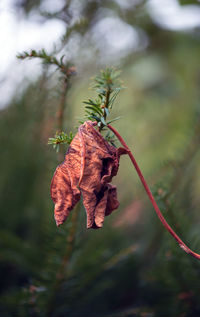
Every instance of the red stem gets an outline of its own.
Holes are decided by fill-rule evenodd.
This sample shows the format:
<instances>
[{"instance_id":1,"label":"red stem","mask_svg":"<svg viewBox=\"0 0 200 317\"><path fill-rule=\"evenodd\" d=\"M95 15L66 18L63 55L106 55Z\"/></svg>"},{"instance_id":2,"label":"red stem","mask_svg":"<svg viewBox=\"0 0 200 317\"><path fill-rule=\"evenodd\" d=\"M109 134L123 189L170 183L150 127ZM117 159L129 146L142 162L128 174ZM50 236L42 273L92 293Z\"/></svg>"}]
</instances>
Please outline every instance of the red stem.
<instances>
[{"instance_id":1,"label":"red stem","mask_svg":"<svg viewBox=\"0 0 200 317\"><path fill-rule=\"evenodd\" d=\"M157 214L157 215L164 226L168 231L174 238L178 243L181 248L187 253L200 260L200 254L198 254L192 251L179 237L173 230L169 224L168 224L158 206L147 184L139 167L134 157L129 148L121 136L113 127L108 124L108 128L114 133L120 142L124 147L127 151L127 153L129 156L133 164L142 183L153 206Z\"/></svg>"}]
</instances>

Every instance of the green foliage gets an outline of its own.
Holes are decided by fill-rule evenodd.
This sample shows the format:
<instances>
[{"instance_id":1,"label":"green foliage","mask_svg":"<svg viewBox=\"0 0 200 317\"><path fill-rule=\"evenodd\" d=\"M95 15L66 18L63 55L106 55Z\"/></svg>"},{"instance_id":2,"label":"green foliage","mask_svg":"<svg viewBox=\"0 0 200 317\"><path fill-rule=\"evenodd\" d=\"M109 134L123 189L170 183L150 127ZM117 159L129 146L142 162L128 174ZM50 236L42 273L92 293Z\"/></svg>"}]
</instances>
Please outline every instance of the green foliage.
<instances>
[{"instance_id":1,"label":"green foliage","mask_svg":"<svg viewBox=\"0 0 200 317\"><path fill-rule=\"evenodd\" d=\"M180 5L199 5L199 1L197 0L179 0Z\"/></svg>"},{"instance_id":2,"label":"green foliage","mask_svg":"<svg viewBox=\"0 0 200 317\"><path fill-rule=\"evenodd\" d=\"M85 120L97 121L99 129L101 132L106 126L108 124L121 118L119 117L115 118L111 120L107 121L107 117L109 117L115 100L119 93L123 88L119 79L120 71L118 71L113 68L107 68L101 71L100 75L96 76L93 80L92 87L98 94L98 99L88 99L88 101L84 101L85 107Z\"/></svg>"},{"instance_id":3,"label":"green foliage","mask_svg":"<svg viewBox=\"0 0 200 317\"><path fill-rule=\"evenodd\" d=\"M75 67L71 66L71 64L69 63L64 63L64 61L65 55L64 55L59 59L58 59L54 56L47 54L47 53L44 49L37 51L32 49L30 53L26 52L26 51L21 54L17 54L17 58L23 60L29 58L29 59L34 58L40 58L43 62L44 64L49 65L55 65L60 72L64 75L64 81L67 85L70 77L76 73ZM73 135L71 131L68 136L65 132L61 131L62 132L57 132L54 138L49 138L48 143L49 145L53 145L53 148L57 151L55 152L59 152L60 146L62 144L70 144L73 138ZM63 117L65 102L65 101L63 97L60 106L60 116ZM66 85L63 94L64 98L66 94L66 93ZM59 122L60 126L61 122Z\"/></svg>"},{"instance_id":4,"label":"green foliage","mask_svg":"<svg viewBox=\"0 0 200 317\"><path fill-rule=\"evenodd\" d=\"M74 136L73 135L71 131L68 136L67 133L66 133L62 131L63 132L56 132L55 137L53 138L49 138L48 143L49 145L53 145L53 148L57 151L55 152L59 152L59 148L61 144L70 144L73 139Z\"/></svg>"},{"instance_id":5,"label":"green foliage","mask_svg":"<svg viewBox=\"0 0 200 317\"><path fill-rule=\"evenodd\" d=\"M105 138L107 141L108 142L112 144L110 145L114 145L112 146L116 147L116 144L118 141L114 134L110 132L112 131L108 130L105 136Z\"/></svg>"},{"instance_id":6,"label":"green foliage","mask_svg":"<svg viewBox=\"0 0 200 317\"><path fill-rule=\"evenodd\" d=\"M31 50L29 54L29 52L18 53L17 58L22 60L27 59L38 58L42 59L43 63L47 65L54 65L60 70L63 75L67 78L70 76L75 74L76 72L75 68L69 63L64 63L64 61L65 55L64 55L59 59L58 59L54 56L50 55L43 49L38 51L34 50Z\"/></svg>"},{"instance_id":7,"label":"green foliage","mask_svg":"<svg viewBox=\"0 0 200 317\"><path fill-rule=\"evenodd\" d=\"M85 107L85 115L84 120L78 121L83 124L85 120L97 121L99 130L100 132L105 130L106 126L110 123L120 119L122 117L117 117L111 120L107 121L107 117L109 117L115 100L119 93L123 88L119 79L120 71L118 71L113 68L107 68L101 71L100 75L95 77L93 81L92 87L98 94L98 99L88 99L88 101L84 101ZM70 144L73 138L72 132L68 135L64 131L60 132L57 132L54 138L49 138L48 143L49 145L53 145L53 147L58 153L61 144ZM113 133L108 130L104 138L114 146L116 146L116 139Z\"/></svg>"}]
</instances>

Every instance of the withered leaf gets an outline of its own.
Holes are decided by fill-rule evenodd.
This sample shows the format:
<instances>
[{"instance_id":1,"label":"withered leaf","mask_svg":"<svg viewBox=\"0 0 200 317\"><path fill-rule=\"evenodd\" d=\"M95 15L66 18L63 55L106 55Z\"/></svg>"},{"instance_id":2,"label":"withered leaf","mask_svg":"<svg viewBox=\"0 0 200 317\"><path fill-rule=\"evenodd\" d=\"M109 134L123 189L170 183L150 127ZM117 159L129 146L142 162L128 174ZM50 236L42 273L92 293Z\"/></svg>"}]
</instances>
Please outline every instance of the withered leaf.
<instances>
[{"instance_id":1,"label":"withered leaf","mask_svg":"<svg viewBox=\"0 0 200 317\"><path fill-rule=\"evenodd\" d=\"M87 228L99 228L103 226L104 217L110 214L114 210L118 208L119 204L117 197L116 187L110 184L109 183L117 173L119 165L119 159L122 154L126 154L126 150L123 148L116 148L110 145L94 127L94 123L90 121L87 121L79 127L78 132L71 143L69 148L66 154L64 162L58 166L54 174L51 184L51 197L55 204L55 218L57 226L61 225L66 219L71 211L79 200L82 194L83 198L83 202L87 215Z\"/></svg>"}]
</instances>

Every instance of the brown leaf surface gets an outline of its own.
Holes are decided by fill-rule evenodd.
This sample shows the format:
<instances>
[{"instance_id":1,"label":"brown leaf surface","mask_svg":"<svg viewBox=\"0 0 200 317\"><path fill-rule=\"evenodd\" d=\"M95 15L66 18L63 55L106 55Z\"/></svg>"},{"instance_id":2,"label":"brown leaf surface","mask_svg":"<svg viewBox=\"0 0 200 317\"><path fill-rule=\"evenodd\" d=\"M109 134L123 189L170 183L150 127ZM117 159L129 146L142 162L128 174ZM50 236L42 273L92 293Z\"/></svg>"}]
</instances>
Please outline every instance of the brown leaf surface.
<instances>
[{"instance_id":1,"label":"brown leaf surface","mask_svg":"<svg viewBox=\"0 0 200 317\"><path fill-rule=\"evenodd\" d=\"M119 165L119 159L121 154L126 154L126 150L122 148L117 149L109 144L94 127L94 123L88 121L79 127L79 130L71 143L69 148L66 154L64 162L58 166L53 177L51 185L51 197L55 204L55 219L58 226L64 222L73 208L80 199L82 193L83 198L83 202L87 215L87 228L99 228L103 226L104 217L110 214L114 210L118 208L119 204L117 197L116 187L108 184L117 173Z\"/></svg>"}]
</instances>

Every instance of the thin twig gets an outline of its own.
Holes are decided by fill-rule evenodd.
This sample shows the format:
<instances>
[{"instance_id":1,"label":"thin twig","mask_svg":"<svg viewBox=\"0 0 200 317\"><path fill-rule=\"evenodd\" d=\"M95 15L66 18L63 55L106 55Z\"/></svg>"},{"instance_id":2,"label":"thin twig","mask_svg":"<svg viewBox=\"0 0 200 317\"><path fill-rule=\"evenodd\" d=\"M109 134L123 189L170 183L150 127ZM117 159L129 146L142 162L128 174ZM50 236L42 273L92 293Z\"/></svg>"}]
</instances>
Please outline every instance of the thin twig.
<instances>
[{"instance_id":1,"label":"thin twig","mask_svg":"<svg viewBox=\"0 0 200 317\"><path fill-rule=\"evenodd\" d=\"M69 266L71 257L73 252L75 241L76 232L78 216L79 207L79 203L73 212L71 220L71 226L69 230L69 233L67 238L66 251L64 254L61 264L56 275L56 279L53 288L52 292L47 305L47 311L46 316L50 316L53 312L56 300L56 297L59 290L61 286L63 281L67 279L68 268Z\"/></svg>"},{"instance_id":2,"label":"thin twig","mask_svg":"<svg viewBox=\"0 0 200 317\"><path fill-rule=\"evenodd\" d=\"M105 103L104 104L102 107L103 111L103 117L106 122L107 114L105 108L108 108L109 106L111 92L112 92L109 85L108 86L106 89ZM104 126L101 122L101 124L98 130L99 130L99 133L103 128Z\"/></svg>"},{"instance_id":3,"label":"thin twig","mask_svg":"<svg viewBox=\"0 0 200 317\"><path fill-rule=\"evenodd\" d=\"M66 102L66 97L68 85L67 86L67 82L68 81L64 80L63 89L62 95L61 96L59 105L58 110L56 115L57 119L57 127L59 132L63 131L64 114Z\"/></svg>"},{"instance_id":4,"label":"thin twig","mask_svg":"<svg viewBox=\"0 0 200 317\"><path fill-rule=\"evenodd\" d=\"M77 205L77 206L73 212L71 222L71 227L69 231L69 236L68 234L67 241L66 252L64 256L59 270L57 273L57 278L56 276L57 282L63 281L66 277L66 275L69 264L73 249L75 241L75 237L77 224L78 215L79 205Z\"/></svg>"},{"instance_id":5,"label":"thin twig","mask_svg":"<svg viewBox=\"0 0 200 317\"><path fill-rule=\"evenodd\" d=\"M68 87L67 79L64 79L63 88L62 94L61 95L60 102L58 106L58 110L56 114L57 120L57 124L58 132L62 132L63 131L64 115L65 110L66 106L66 98ZM64 156L64 151L63 147L60 147L60 151L58 153L58 159L60 163L63 160Z\"/></svg>"},{"instance_id":6,"label":"thin twig","mask_svg":"<svg viewBox=\"0 0 200 317\"><path fill-rule=\"evenodd\" d=\"M70 261L73 251L75 242L76 230L78 220L78 216L79 204L78 204L73 212L71 220L71 225L67 239L66 250L64 253L61 264L57 272L55 282L53 286L53 289L48 302L47 305L47 311L46 316L51 316L54 310L54 306L56 301L57 292L58 292L61 286L63 281L67 278L67 273ZM66 97L68 89L68 82L66 77L64 80L63 87L62 96L61 94L60 102L58 106L58 110L56 115L57 119L57 127L59 132L63 131L64 118L64 114L66 106ZM62 162L64 155L64 150L62 147L62 151L60 150L58 154L58 160Z\"/></svg>"},{"instance_id":7,"label":"thin twig","mask_svg":"<svg viewBox=\"0 0 200 317\"><path fill-rule=\"evenodd\" d=\"M178 243L181 248L187 253L200 260L200 254L198 254L192 251L179 237L173 230L169 224L168 224L158 206L154 198L140 169L134 157L129 148L121 136L113 127L108 124L108 128L114 133L120 142L124 147L127 151L127 153L129 156L133 164L140 179L155 210L157 214L157 215L164 226L168 231L174 238Z\"/></svg>"}]
</instances>

